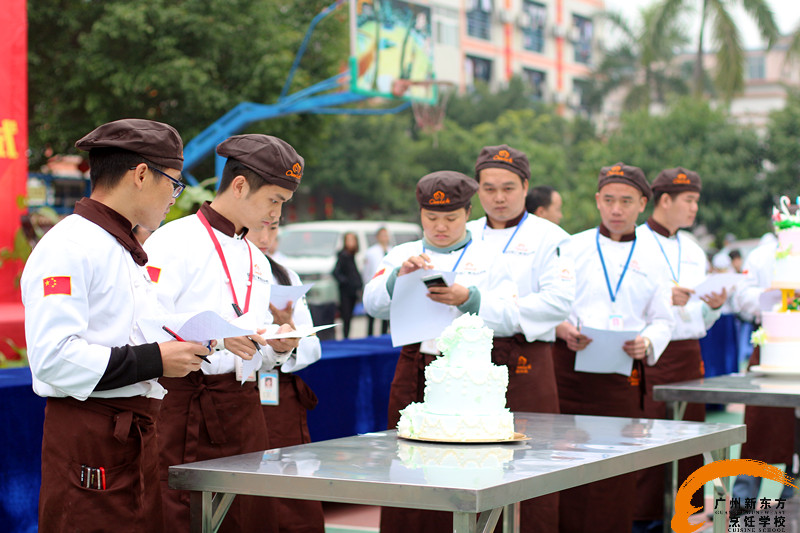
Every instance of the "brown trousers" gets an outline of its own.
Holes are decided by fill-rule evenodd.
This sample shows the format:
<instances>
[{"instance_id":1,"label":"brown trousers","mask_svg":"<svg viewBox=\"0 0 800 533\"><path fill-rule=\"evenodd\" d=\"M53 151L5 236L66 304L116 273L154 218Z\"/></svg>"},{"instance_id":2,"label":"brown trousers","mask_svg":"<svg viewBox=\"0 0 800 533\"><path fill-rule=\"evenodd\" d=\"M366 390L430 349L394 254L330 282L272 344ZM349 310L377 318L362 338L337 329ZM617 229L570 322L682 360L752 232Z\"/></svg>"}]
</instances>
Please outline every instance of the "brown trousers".
<instances>
[{"instance_id":1,"label":"brown trousers","mask_svg":"<svg viewBox=\"0 0 800 533\"><path fill-rule=\"evenodd\" d=\"M143 532L156 533L162 531L161 495L158 474L158 452L155 422L162 401L139 396L130 398L88 399L82 402L72 398L47 398L42 449L42 477L39 506L39 532L102 532L110 530L135 533ZM92 468L104 468L106 489L86 488L81 485L82 464Z\"/></svg>"},{"instance_id":2,"label":"brown trousers","mask_svg":"<svg viewBox=\"0 0 800 533\"><path fill-rule=\"evenodd\" d=\"M671 341L655 365L647 369L646 381L647 391L644 401L644 417L650 419L666 419L666 406L664 402L653 401L653 386L679 382L702 378L704 373L699 340ZM635 520L659 520L663 518L665 465L637 471L636 503L634 516ZM679 461L678 487L690 475L704 464L702 454ZM705 404L688 403L683 420L701 422L705 421ZM693 494L692 505L700 508L704 507L704 495L702 489Z\"/></svg>"},{"instance_id":3,"label":"brown trousers","mask_svg":"<svg viewBox=\"0 0 800 533\"><path fill-rule=\"evenodd\" d=\"M269 433L270 444L272 448L282 448L311 442L307 421L307 410L313 409L318 404L318 399L311 389L300 377L290 373L279 373L279 406L263 405L262 409ZM324 533L324 516L321 502L315 501L275 498L278 526L280 533Z\"/></svg>"},{"instance_id":4,"label":"brown trousers","mask_svg":"<svg viewBox=\"0 0 800 533\"><path fill-rule=\"evenodd\" d=\"M528 343L521 334L510 338L495 338L492 359L495 364L509 366L509 385L507 393L507 406L511 411L524 412L558 413L558 394L556 389L550 343L540 342ZM418 344L402 347L391 388L388 414L389 428L394 430L399 420L399 411L412 402L423 402L425 382L424 368L436 357L420 353ZM447 512L405 509L382 507L380 533L444 533L453 531L452 514ZM523 501L521 507L521 532L558 532L558 494L553 494ZM525 433L526 429L518 424L516 430Z\"/></svg>"},{"instance_id":5,"label":"brown trousers","mask_svg":"<svg viewBox=\"0 0 800 533\"><path fill-rule=\"evenodd\" d=\"M574 371L575 353L568 348L565 342L557 339L553 349L561 412L565 414L572 414L637 418L642 416L640 384L641 377L636 372L630 376L615 374L597 374ZM608 532L619 533L631 531L633 519L633 505L636 482L635 472L575 487L560 493L560 533ZM629 431L638 431L635 427Z\"/></svg>"},{"instance_id":6,"label":"brown trousers","mask_svg":"<svg viewBox=\"0 0 800 533\"><path fill-rule=\"evenodd\" d=\"M189 531L189 492L170 489L168 485L168 466L224 457L269 449L269 441L256 384L250 381L240 386L233 373L210 375L194 372L183 378L160 378L160 383L169 391L164 400L158 421L159 429L160 467L165 531L173 533ZM220 532L278 532L274 499L251 496L237 495L234 500L221 525Z\"/></svg>"}]
</instances>

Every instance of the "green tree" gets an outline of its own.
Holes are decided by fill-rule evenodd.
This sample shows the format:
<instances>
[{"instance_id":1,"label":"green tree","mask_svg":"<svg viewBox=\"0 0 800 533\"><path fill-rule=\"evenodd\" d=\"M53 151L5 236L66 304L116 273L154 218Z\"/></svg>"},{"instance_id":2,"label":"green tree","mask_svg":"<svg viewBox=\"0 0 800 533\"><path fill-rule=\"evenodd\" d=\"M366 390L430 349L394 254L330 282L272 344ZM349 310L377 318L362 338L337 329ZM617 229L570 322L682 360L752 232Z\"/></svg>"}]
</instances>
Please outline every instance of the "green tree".
<instances>
[{"instance_id":1,"label":"green tree","mask_svg":"<svg viewBox=\"0 0 800 533\"><path fill-rule=\"evenodd\" d=\"M767 149L766 158L772 163L771 170L768 174L769 192L775 200L782 195L787 195L793 199L800 193L800 142L800 91L794 91L789 94L784 109L772 112L767 127L766 145Z\"/></svg>"},{"instance_id":2,"label":"green tree","mask_svg":"<svg viewBox=\"0 0 800 533\"><path fill-rule=\"evenodd\" d=\"M693 74L693 89L696 97L702 95L704 84L704 48L707 28L711 33L712 42L716 49L715 85L717 89L727 102L733 95L743 89L745 56L740 32L732 16L732 11L735 6L739 6L753 19L762 37L771 47L780 35L767 0L700 0L700 27L697 39L697 49ZM697 0L662 0L657 9L654 24L654 38L656 42L666 38L667 30L673 22L695 7Z\"/></svg>"},{"instance_id":3,"label":"green tree","mask_svg":"<svg viewBox=\"0 0 800 533\"><path fill-rule=\"evenodd\" d=\"M311 18L329 1L325 0L300 0L287 5L267 0L107 0L102 2L79 0L40 0L29 7L30 144L33 153L32 164L36 164L48 146L55 152L71 152L73 141L103 122L124 117L142 117L173 124L187 141L241 101L275 102ZM301 63L293 88L298 89L335 74L347 53L345 11L321 23L313 37L311 51ZM259 130L301 141L298 151L315 139L324 121L323 117L307 115L274 120Z\"/></svg>"}]
</instances>

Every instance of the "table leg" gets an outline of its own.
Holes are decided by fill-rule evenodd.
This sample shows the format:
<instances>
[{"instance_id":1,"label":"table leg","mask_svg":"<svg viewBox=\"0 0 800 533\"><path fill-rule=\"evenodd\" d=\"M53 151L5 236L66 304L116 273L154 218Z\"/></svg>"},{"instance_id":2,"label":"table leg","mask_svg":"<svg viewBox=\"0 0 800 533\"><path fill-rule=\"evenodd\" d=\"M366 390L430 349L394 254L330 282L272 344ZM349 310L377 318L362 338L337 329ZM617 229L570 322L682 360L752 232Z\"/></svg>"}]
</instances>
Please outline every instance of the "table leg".
<instances>
[{"instance_id":1,"label":"table leg","mask_svg":"<svg viewBox=\"0 0 800 533\"><path fill-rule=\"evenodd\" d=\"M664 505L664 510L663 529L664 533L669 533L672 531L671 524L672 516L674 516L674 508L675 498L678 488L678 461L673 461L665 465ZM666 402L667 420L681 420L686 410L687 402L675 401L673 402Z\"/></svg>"},{"instance_id":2,"label":"table leg","mask_svg":"<svg viewBox=\"0 0 800 533\"><path fill-rule=\"evenodd\" d=\"M220 493L214 494L210 492L190 491L190 531L193 533L216 533L236 494Z\"/></svg>"},{"instance_id":3,"label":"table leg","mask_svg":"<svg viewBox=\"0 0 800 533\"><path fill-rule=\"evenodd\" d=\"M521 507L520 502L518 502L504 507L503 516L503 533L520 533L520 511Z\"/></svg>"},{"instance_id":4,"label":"table leg","mask_svg":"<svg viewBox=\"0 0 800 533\"><path fill-rule=\"evenodd\" d=\"M725 477L713 480L714 490L714 500L721 498L728 505L730 501L730 477ZM713 529L714 533L726 533L728 530L728 513L714 513L713 517ZM716 450L703 454L706 462L711 462L723 460L728 460L730 457L730 448L725 448Z\"/></svg>"},{"instance_id":5,"label":"table leg","mask_svg":"<svg viewBox=\"0 0 800 533\"><path fill-rule=\"evenodd\" d=\"M496 526L501 512L504 508L500 507L479 514L463 512L453 512L453 529L454 533L492 533Z\"/></svg>"}]
</instances>

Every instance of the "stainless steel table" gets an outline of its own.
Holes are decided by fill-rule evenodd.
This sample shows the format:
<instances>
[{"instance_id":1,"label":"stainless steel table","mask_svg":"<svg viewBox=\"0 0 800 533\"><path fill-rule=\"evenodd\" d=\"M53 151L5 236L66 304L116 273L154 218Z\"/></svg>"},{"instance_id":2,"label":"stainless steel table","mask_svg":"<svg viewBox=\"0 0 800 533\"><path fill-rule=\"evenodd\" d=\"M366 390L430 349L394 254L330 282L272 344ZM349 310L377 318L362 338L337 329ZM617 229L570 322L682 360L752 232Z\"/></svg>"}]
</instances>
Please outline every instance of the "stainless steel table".
<instances>
[{"instance_id":1,"label":"stainless steel table","mask_svg":"<svg viewBox=\"0 0 800 533\"><path fill-rule=\"evenodd\" d=\"M761 406L800 408L800 377L790 377L767 376L750 373L743 374L739 373L666 385L654 386L654 400L666 402L668 419L679 420L683 418L687 403L738 403ZM673 462L667 470L665 493L665 532L669 532L667 516L674 503L674 496L677 490L677 463ZM729 481L725 480L715 484L715 489L718 497L728 498ZM795 429L796 436L800 430L800 420ZM800 443L796 437L795 442L796 451Z\"/></svg>"},{"instance_id":2,"label":"stainless steel table","mask_svg":"<svg viewBox=\"0 0 800 533\"><path fill-rule=\"evenodd\" d=\"M190 491L192 532L216 532L235 494L243 494L446 511L454 513L454 531L458 533L492 532L504 507L503 529L507 532L518 532L519 501L710 451L716 459L728 458L728 446L745 441L745 427L738 425L585 416L515 413L516 430L529 436L531 440L500 444L439 444L398 439L394 430L169 467L169 486Z\"/></svg>"}]
</instances>

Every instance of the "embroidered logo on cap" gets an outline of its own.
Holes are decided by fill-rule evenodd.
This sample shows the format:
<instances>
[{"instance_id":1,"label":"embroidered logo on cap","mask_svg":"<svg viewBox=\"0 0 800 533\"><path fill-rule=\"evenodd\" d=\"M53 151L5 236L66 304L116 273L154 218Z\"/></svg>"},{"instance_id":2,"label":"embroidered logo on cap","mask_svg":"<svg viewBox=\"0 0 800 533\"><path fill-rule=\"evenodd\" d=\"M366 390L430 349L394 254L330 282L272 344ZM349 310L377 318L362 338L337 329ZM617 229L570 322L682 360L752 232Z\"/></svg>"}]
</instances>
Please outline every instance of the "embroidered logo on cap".
<instances>
[{"instance_id":1,"label":"embroidered logo on cap","mask_svg":"<svg viewBox=\"0 0 800 533\"><path fill-rule=\"evenodd\" d=\"M614 165L606 174L608 176L616 175L619 176L624 176L624 172L622 171L622 167L618 165Z\"/></svg>"},{"instance_id":2,"label":"embroidered logo on cap","mask_svg":"<svg viewBox=\"0 0 800 533\"><path fill-rule=\"evenodd\" d=\"M286 175L292 177L293 177L299 180L302 178L302 168L300 164L299 163L295 163L292 168L292 169L286 171Z\"/></svg>"},{"instance_id":3,"label":"embroidered logo on cap","mask_svg":"<svg viewBox=\"0 0 800 533\"><path fill-rule=\"evenodd\" d=\"M43 286L44 296L56 294L67 295L71 295L71 276L52 276L43 279Z\"/></svg>"},{"instance_id":4,"label":"embroidered logo on cap","mask_svg":"<svg viewBox=\"0 0 800 533\"><path fill-rule=\"evenodd\" d=\"M679 173L673 180L673 184L681 184L686 185L691 184L691 183L686 174L684 173Z\"/></svg>"},{"instance_id":5,"label":"embroidered logo on cap","mask_svg":"<svg viewBox=\"0 0 800 533\"><path fill-rule=\"evenodd\" d=\"M495 160L501 160L513 164L513 158L511 158L510 153L506 150L501 150L492 158Z\"/></svg>"},{"instance_id":6,"label":"embroidered logo on cap","mask_svg":"<svg viewBox=\"0 0 800 533\"><path fill-rule=\"evenodd\" d=\"M432 198L428 201L429 205L445 205L450 203L450 199L446 197L446 195L442 190L437 190L432 196Z\"/></svg>"}]
</instances>

